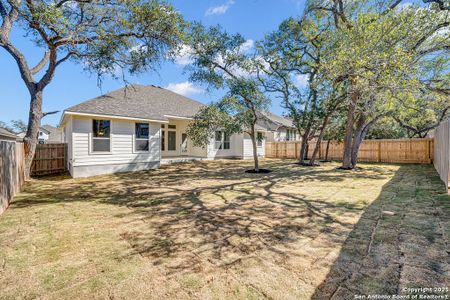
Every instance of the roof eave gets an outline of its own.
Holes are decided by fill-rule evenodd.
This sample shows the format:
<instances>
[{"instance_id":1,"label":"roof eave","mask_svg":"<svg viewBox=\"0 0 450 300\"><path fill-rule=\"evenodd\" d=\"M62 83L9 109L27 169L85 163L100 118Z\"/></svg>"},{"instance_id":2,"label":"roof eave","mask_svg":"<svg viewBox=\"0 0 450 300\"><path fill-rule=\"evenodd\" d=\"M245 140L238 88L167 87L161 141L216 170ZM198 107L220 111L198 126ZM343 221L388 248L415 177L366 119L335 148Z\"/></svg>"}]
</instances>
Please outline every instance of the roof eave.
<instances>
[{"instance_id":1,"label":"roof eave","mask_svg":"<svg viewBox=\"0 0 450 300\"><path fill-rule=\"evenodd\" d=\"M104 114L90 113L76 112L64 110L60 123L60 127L62 125L66 115L81 116L94 117L98 117L114 119L122 119L127 120L142 121L146 122L163 123L168 123L168 120L151 119L143 118L132 117L126 116L112 115Z\"/></svg>"}]
</instances>

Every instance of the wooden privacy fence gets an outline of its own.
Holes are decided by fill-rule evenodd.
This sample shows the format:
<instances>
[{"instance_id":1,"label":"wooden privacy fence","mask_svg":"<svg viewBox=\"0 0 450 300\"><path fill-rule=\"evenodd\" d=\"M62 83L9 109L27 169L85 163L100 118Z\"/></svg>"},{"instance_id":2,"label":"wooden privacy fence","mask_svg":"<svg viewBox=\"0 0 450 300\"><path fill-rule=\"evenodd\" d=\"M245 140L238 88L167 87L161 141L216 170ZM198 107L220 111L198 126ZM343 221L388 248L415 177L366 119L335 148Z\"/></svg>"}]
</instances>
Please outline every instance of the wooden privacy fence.
<instances>
[{"instance_id":1,"label":"wooden privacy fence","mask_svg":"<svg viewBox=\"0 0 450 300\"><path fill-rule=\"evenodd\" d=\"M37 145L34 159L32 164L31 175L34 176L46 175L60 173L66 171L67 148L67 144L63 143L59 143L57 144L41 144Z\"/></svg>"},{"instance_id":2,"label":"wooden privacy fence","mask_svg":"<svg viewBox=\"0 0 450 300\"><path fill-rule=\"evenodd\" d=\"M24 182L25 174L24 158L25 152L23 143L17 143L13 141L0 141L0 215L5 210L16 193L20 191Z\"/></svg>"},{"instance_id":3,"label":"wooden privacy fence","mask_svg":"<svg viewBox=\"0 0 450 300\"><path fill-rule=\"evenodd\" d=\"M450 118L439 125L435 131L435 136L434 140L435 144L434 155L435 159L434 161L434 165L442 180L446 184L447 188L450 188Z\"/></svg>"},{"instance_id":4,"label":"wooden privacy fence","mask_svg":"<svg viewBox=\"0 0 450 300\"><path fill-rule=\"evenodd\" d=\"M433 139L428 138L424 139L400 139L392 140L388 139L378 140L365 140L361 145L359 152L358 160L362 162L376 162L399 163L423 163L430 164L433 160ZM266 157L279 158L299 158L299 153L301 145L299 141L291 141L287 142L266 142ZM342 160L344 151L344 146L342 142L331 141L329 146L328 155L328 159L333 160ZM325 159L327 145L327 141L322 141L320 147L317 159ZM316 142L309 142L307 158L312 156Z\"/></svg>"}]
</instances>

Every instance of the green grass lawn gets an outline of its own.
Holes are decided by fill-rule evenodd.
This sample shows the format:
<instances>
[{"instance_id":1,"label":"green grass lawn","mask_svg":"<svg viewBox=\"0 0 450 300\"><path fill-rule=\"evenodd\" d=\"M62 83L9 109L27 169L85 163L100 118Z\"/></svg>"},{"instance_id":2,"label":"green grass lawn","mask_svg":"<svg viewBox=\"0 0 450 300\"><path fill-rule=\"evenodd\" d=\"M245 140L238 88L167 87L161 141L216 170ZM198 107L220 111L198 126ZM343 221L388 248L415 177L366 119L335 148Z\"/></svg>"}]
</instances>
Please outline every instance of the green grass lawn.
<instances>
[{"instance_id":1,"label":"green grass lawn","mask_svg":"<svg viewBox=\"0 0 450 300\"><path fill-rule=\"evenodd\" d=\"M158 170L76 179L58 177L33 179L0 218L0 299L33 298L62 299L192 299L258 299L262 298L283 299L352 299L355 293L397 293L408 287L449 287L450 262L449 247L450 221L450 199L431 165L407 165L361 164L362 169L357 171L336 170L336 162L313 168L300 167L291 160L262 160L262 167L272 169L273 173L262 175L244 173L252 161L214 161L167 165Z\"/></svg>"}]
</instances>

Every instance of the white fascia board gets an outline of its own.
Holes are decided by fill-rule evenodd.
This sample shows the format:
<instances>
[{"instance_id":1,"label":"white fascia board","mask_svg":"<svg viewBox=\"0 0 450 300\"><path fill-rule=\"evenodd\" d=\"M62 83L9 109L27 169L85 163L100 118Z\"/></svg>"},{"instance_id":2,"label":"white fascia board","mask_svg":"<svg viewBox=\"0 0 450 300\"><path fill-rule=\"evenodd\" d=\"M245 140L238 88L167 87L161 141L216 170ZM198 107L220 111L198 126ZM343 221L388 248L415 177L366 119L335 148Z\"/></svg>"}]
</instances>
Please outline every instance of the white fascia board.
<instances>
[{"instance_id":1,"label":"white fascia board","mask_svg":"<svg viewBox=\"0 0 450 300\"><path fill-rule=\"evenodd\" d=\"M194 118L187 117L183 117L168 115L163 115L167 118L173 119L188 120L194 120Z\"/></svg>"},{"instance_id":2,"label":"white fascia board","mask_svg":"<svg viewBox=\"0 0 450 300\"><path fill-rule=\"evenodd\" d=\"M92 117L97 117L115 119L133 120L136 121L152 122L156 123L169 123L168 121L162 120L149 119L141 118L137 118L124 116L112 115L100 114L84 113L76 112L64 111L63 117L65 115L83 116Z\"/></svg>"}]
</instances>

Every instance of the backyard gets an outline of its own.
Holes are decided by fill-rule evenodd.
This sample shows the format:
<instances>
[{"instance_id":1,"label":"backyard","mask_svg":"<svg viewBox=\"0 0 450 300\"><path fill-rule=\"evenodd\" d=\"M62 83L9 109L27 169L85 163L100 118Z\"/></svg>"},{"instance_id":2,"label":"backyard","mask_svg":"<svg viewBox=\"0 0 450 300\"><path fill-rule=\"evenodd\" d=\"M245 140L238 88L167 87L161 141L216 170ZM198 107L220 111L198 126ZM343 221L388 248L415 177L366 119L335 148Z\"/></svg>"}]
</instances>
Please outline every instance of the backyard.
<instances>
[{"instance_id":1,"label":"backyard","mask_svg":"<svg viewBox=\"0 0 450 300\"><path fill-rule=\"evenodd\" d=\"M450 287L450 244L450 199L432 165L361 164L361 169L354 171L337 170L338 163L329 163L319 167L307 168L296 165L294 160L264 159L261 165L274 171L265 175L243 173L252 165L251 161L213 161L166 165L156 170L100 176L83 179L72 179L68 177L45 177L28 182L23 192L16 196L8 209L0 218L0 299L45 297L51 299L95 298L174 299L200 298L219 299L233 298L306 299L352 299L355 294L388 294L407 293L406 287Z\"/></svg>"}]
</instances>

